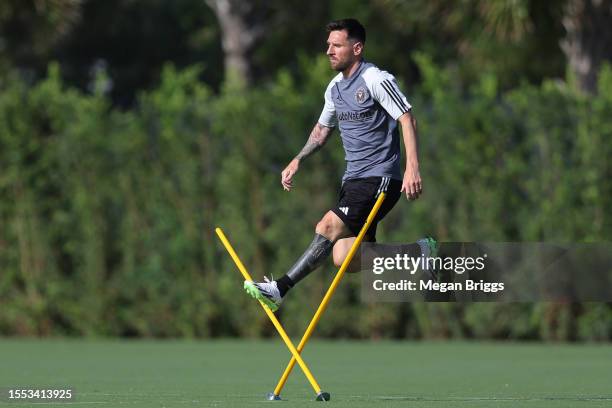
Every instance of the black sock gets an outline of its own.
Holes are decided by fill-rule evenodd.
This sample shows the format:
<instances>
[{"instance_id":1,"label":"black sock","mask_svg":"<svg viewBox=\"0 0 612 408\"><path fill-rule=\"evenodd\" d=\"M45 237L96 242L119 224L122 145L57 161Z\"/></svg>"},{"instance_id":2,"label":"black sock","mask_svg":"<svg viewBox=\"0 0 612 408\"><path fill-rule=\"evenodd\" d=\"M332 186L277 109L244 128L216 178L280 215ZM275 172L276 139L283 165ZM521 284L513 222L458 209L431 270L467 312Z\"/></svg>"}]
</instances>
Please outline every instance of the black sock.
<instances>
[{"instance_id":1,"label":"black sock","mask_svg":"<svg viewBox=\"0 0 612 408\"><path fill-rule=\"evenodd\" d=\"M294 286L294 282L286 275L284 275L276 281L278 290L279 290L281 297L285 297L283 296Z\"/></svg>"}]
</instances>

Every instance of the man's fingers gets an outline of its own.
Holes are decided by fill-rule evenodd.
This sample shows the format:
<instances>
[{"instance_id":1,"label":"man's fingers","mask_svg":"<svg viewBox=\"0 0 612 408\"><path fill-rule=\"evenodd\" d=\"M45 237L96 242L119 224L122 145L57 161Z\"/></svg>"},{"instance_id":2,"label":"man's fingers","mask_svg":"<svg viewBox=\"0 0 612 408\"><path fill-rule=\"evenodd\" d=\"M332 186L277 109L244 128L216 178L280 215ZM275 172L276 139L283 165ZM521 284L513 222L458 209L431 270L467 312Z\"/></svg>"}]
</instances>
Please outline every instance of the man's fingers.
<instances>
[{"instance_id":1,"label":"man's fingers","mask_svg":"<svg viewBox=\"0 0 612 408\"><path fill-rule=\"evenodd\" d=\"M297 163L295 158L281 173L281 183L284 189L287 191L291 190L292 186L293 177L296 173L298 169Z\"/></svg>"},{"instance_id":2,"label":"man's fingers","mask_svg":"<svg viewBox=\"0 0 612 408\"><path fill-rule=\"evenodd\" d=\"M291 177L287 175L283 175L281 182L282 185L284 189L285 190L289 192L292 186L292 182Z\"/></svg>"},{"instance_id":3,"label":"man's fingers","mask_svg":"<svg viewBox=\"0 0 612 408\"><path fill-rule=\"evenodd\" d=\"M422 184L419 182L414 182L410 183L403 183L402 185L401 192L405 192L407 199L412 200L414 200L418 198L422 192Z\"/></svg>"},{"instance_id":4,"label":"man's fingers","mask_svg":"<svg viewBox=\"0 0 612 408\"><path fill-rule=\"evenodd\" d=\"M290 171L288 170L284 171L283 171L281 175L281 182L285 188L289 186L290 186L291 182L292 175Z\"/></svg>"},{"instance_id":5,"label":"man's fingers","mask_svg":"<svg viewBox=\"0 0 612 408\"><path fill-rule=\"evenodd\" d=\"M402 187L401 192L404 192L406 195L407 199L412 200L412 193L410 185L410 184L405 183L407 184L403 184Z\"/></svg>"},{"instance_id":6,"label":"man's fingers","mask_svg":"<svg viewBox=\"0 0 612 408\"><path fill-rule=\"evenodd\" d=\"M288 181L292 179L293 173L289 170L287 170L282 173L282 180L284 181Z\"/></svg>"},{"instance_id":7,"label":"man's fingers","mask_svg":"<svg viewBox=\"0 0 612 408\"><path fill-rule=\"evenodd\" d=\"M403 191L405 191L406 196L408 200L413 200L413 194L410 190L410 188L411 187L407 186L403 188Z\"/></svg>"}]
</instances>

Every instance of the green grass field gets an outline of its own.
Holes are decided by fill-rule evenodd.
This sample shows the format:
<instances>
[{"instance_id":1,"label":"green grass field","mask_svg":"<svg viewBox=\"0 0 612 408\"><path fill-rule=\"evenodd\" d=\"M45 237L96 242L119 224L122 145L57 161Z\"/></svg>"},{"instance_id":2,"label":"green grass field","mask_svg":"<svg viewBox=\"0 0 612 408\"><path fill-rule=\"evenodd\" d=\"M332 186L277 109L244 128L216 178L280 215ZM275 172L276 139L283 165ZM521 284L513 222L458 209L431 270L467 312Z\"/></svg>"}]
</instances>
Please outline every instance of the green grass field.
<instances>
[{"instance_id":1,"label":"green grass field","mask_svg":"<svg viewBox=\"0 0 612 408\"><path fill-rule=\"evenodd\" d=\"M612 407L612 347L599 345L557 345L490 343L342 342L312 341L305 350L304 357L323 389L331 392L333 405L337 407L403 406L418 407ZM265 402L264 395L273 389L289 357L284 345L276 341L217 341L199 342L177 341L121 341L27 340L0 340L0 387L26 387L71 386L77 396L73 403L41 405L81 407L236 407L273 405L288 406L317 406L312 389L297 365L283 392L284 402ZM41 406L24 402L9 404L4 395L0 406Z\"/></svg>"}]
</instances>

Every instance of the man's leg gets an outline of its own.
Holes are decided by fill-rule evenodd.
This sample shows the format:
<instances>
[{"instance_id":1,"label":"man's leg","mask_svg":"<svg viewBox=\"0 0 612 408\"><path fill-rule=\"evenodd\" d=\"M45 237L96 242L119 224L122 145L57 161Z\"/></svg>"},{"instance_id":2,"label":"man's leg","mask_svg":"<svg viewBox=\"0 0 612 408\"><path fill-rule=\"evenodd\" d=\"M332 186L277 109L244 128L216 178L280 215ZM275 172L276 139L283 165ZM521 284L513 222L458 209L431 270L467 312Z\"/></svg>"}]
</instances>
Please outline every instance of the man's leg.
<instances>
[{"instance_id":1,"label":"man's leg","mask_svg":"<svg viewBox=\"0 0 612 408\"><path fill-rule=\"evenodd\" d=\"M285 275L275 281L270 281L267 279L263 282L245 282L245 288L250 295L262 301L272 309L273 311L277 309L286 293L295 285L307 276L320 265L331 253L335 242L352 234L341 219L333 211L328 211L318 223L315 230L315 237L307 249Z\"/></svg>"},{"instance_id":2,"label":"man's leg","mask_svg":"<svg viewBox=\"0 0 612 408\"><path fill-rule=\"evenodd\" d=\"M425 237L414 243L401 245L400 250L402 254L407 254L412 257L431 256L437 256L437 243L432 237ZM333 248L333 259L335 266L340 267L347 256L356 238L353 237L337 240ZM380 255L376 253L375 249L363 247L356 252L346 271L348 273L355 273L369 268L362 268L361 263L361 259L362 251L365 251L364 255L367 262Z\"/></svg>"},{"instance_id":3,"label":"man's leg","mask_svg":"<svg viewBox=\"0 0 612 408\"><path fill-rule=\"evenodd\" d=\"M338 240L335 244L333 248L333 262L336 267L340 267L344 261L348 254L356 238L357 237L349 237ZM361 269L360 265L361 261L361 251L357 251L354 256L346 271L348 273L355 273L360 271Z\"/></svg>"}]
</instances>

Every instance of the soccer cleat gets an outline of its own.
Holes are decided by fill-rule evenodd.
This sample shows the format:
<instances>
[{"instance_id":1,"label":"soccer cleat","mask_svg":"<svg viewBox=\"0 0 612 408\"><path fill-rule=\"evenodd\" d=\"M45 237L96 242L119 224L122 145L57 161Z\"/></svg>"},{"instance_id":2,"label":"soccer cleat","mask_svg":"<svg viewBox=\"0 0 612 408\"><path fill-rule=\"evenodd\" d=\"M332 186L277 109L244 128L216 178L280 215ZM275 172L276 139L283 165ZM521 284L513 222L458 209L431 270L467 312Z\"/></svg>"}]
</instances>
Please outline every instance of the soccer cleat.
<instances>
[{"instance_id":1,"label":"soccer cleat","mask_svg":"<svg viewBox=\"0 0 612 408\"><path fill-rule=\"evenodd\" d=\"M427 260L429 258L436 258L438 255L438 244L436 240L429 236L418 240L417 243L421 249L422 256L423 258L423 262L426 262L426 265L421 265L420 268L421 272L430 280L432 280L436 282L440 282L440 274L434 268L430 269L430 265Z\"/></svg>"},{"instance_id":2,"label":"soccer cleat","mask_svg":"<svg viewBox=\"0 0 612 408\"><path fill-rule=\"evenodd\" d=\"M436 240L432 237L429 236L418 240L417 243L421 248L422 256L427 257L437 257L438 251L438 245Z\"/></svg>"},{"instance_id":3,"label":"soccer cleat","mask_svg":"<svg viewBox=\"0 0 612 408\"><path fill-rule=\"evenodd\" d=\"M276 311L282 302L283 299L280 294L276 281L271 281L266 277L264 277L264 282L244 281L244 287L245 291L254 298L262 302L269 307L272 312Z\"/></svg>"}]
</instances>

